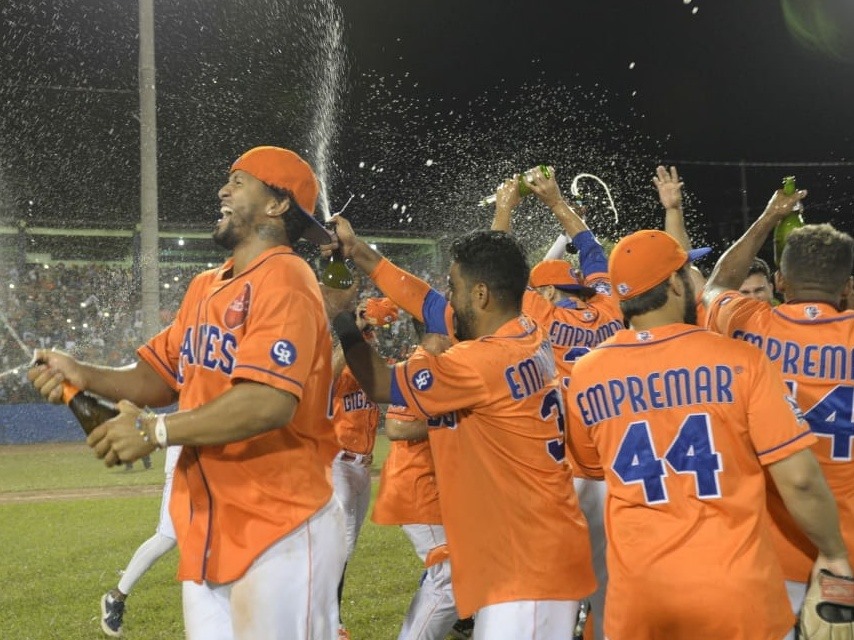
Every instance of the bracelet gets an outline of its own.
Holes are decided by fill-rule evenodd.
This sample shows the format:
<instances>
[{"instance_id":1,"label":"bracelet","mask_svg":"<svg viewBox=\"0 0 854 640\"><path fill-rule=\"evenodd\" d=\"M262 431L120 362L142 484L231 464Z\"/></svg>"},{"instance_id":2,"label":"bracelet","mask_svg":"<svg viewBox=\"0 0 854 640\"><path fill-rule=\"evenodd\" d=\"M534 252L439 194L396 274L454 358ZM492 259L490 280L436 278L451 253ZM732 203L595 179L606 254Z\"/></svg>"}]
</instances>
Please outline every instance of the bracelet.
<instances>
[{"instance_id":1,"label":"bracelet","mask_svg":"<svg viewBox=\"0 0 854 640\"><path fill-rule=\"evenodd\" d=\"M168 432L165 420L165 414L158 414L155 422L154 435L157 447L164 450L168 445Z\"/></svg>"},{"instance_id":2,"label":"bracelet","mask_svg":"<svg viewBox=\"0 0 854 640\"><path fill-rule=\"evenodd\" d=\"M145 427L144 421L150 416L155 415L146 406L137 416L135 422L135 427L144 442L148 444L152 444L151 437Z\"/></svg>"}]
</instances>

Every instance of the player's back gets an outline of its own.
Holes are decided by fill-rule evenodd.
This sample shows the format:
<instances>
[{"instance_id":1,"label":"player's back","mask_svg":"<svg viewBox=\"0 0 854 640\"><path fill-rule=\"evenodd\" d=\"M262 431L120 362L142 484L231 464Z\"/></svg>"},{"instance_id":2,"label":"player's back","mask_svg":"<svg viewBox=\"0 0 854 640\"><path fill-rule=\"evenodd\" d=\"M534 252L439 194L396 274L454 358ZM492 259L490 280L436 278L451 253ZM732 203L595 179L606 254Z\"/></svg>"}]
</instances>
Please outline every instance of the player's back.
<instances>
[{"instance_id":1,"label":"player's back","mask_svg":"<svg viewBox=\"0 0 854 640\"><path fill-rule=\"evenodd\" d=\"M348 452L364 455L371 454L374 448L379 420L379 406L369 399L350 369L346 365L333 386L333 424L339 445Z\"/></svg>"},{"instance_id":2,"label":"player's back","mask_svg":"<svg viewBox=\"0 0 854 640\"><path fill-rule=\"evenodd\" d=\"M572 300L567 304L554 304L532 290L527 290L523 299L523 312L537 322L546 333L552 345L560 377L568 377L571 373L572 364L591 349L616 333L623 328L622 320L613 310L613 305L607 303L595 304L575 304ZM599 294L594 297L605 297Z\"/></svg>"},{"instance_id":3,"label":"player's back","mask_svg":"<svg viewBox=\"0 0 854 640\"><path fill-rule=\"evenodd\" d=\"M729 292L712 302L709 325L725 334L759 347L779 370L797 401L818 440L813 449L837 502L843 534L849 551L854 552L854 404L854 311L839 311L827 304L806 302L788 303L776 307ZM795 525L775 491L769 498L769 508L784 537L776 540L788 579L806 582L817 551Z\"/></svg>"},{"instance_id":4,"label":"player's back","mask_svg":"<svg viewBox=\"0 0 854 640\"><path fill-rule=\"evenodd\" d=\"M579 436L572 446L582 470L595 475L600 462L608 485L607 520L609 585L606 630L613 638L709 638L780 639L791 625L781 569L773 551L764 507L765 489L762 466L794 453L796 442L809 435L784 400L785 389L757 350L690 325L670 325L647 331L622 331L576 364L569 390L571 436ZM761 430L766 420L780 423L780 431L772 435ZM762 401L763 393L775 401Z\"/></svg>"},{"instance_id":5,"label":"player's back","mask_svg":"<svg viewBox=\"0 0 854 640\"><path fill-rule=\"evenodd\" d=\"M565 424L562 397L555 382L555 367L551 348L537 326L522 317L507 323L494 335L458 343L440 356L416 355L397 367L396 380L407 405L428 419L430 444L436 469L442 518L445 525L451 557L455 595L460 614L466 616L488 605L517 600L547 600L580 599L594 590L587 529L572 487L570 471L565 461L563 430Z\"/></svg>"}]
</instances>

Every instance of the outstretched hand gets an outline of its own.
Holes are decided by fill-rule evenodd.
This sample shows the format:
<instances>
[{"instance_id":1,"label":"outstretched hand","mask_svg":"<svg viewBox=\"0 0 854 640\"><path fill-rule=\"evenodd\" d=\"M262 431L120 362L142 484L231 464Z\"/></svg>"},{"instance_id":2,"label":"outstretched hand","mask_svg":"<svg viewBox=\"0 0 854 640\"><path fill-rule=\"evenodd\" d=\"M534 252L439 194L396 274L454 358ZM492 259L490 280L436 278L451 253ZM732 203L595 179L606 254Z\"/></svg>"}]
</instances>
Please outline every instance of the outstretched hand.
<instances>
[{"instance_id":1,"label":"outstretched hand","mask_svg":"<svg viewBox=\"0 0 854 640\"><path fill-rule=\"evenodd\" d=\"M660 201L665 209L682 209L682 188L684 183L679 176L676 167L672 166L668 169L663 166L658 166L656 170L656 175L652 180L658 191Z\"/></svg>"}]
</instances>

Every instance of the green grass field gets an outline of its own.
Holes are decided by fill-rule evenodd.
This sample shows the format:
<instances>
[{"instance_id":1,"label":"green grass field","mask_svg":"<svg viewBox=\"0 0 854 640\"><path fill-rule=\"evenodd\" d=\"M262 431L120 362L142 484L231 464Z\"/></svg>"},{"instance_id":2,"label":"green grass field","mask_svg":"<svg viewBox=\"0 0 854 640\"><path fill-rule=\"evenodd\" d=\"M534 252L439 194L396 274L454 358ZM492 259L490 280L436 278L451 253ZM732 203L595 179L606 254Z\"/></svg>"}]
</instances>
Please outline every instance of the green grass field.
<instances>
[{"instance_id":1,"label":"green grass field","mask_svg":"<svg viewBox=\"0 0 854 640\"><path fill-rule=\"evenodd\" d=\"M105 468L82 443L0 447L0 636L1 640L88 639L103 637L99 625L99 598L117 583L119 574L139 544L152 534L158 519L160 496L151 485L163 485L163 453L155 453L153 470L144 471L138 462L133 471ZM421 565L404 534L396 527L380 527L366 521L348 570L342 609L345 622L355 640L382 640L395 638L421 574ZM125 620L125 637L132 639L183 639L180 586L176 580L177 550L161 559L140 581L129 598ZM123 487L127 496L95 495L86 498L62 496L72 490ZM381 435L377 443L375 466L378 470L387 453L388 441ZM133 486L141 487L142 495L133 495Z\"/></svg>"}]
</instances>

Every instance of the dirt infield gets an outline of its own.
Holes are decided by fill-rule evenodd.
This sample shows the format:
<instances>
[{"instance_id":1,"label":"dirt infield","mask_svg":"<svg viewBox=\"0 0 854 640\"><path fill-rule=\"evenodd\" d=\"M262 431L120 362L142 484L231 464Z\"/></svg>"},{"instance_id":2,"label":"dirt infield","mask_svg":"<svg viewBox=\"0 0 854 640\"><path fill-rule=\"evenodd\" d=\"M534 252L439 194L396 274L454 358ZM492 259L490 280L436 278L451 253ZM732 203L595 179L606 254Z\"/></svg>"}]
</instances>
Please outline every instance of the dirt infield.
<instances>
[{"instance_id":1,"label":"dirt infield","mask_svg":"<svg viewBox=\"0 0 854 640\"><path fill-rule=\"evenodd\" d=\"M162 485L141 485L137 486L100 487L56 490L22 491L18 492L0 492L0 504L41 502L61 500L94 499L122 497L135 497L160 495L162 491Z\"/></svg>"}]
</instances>

